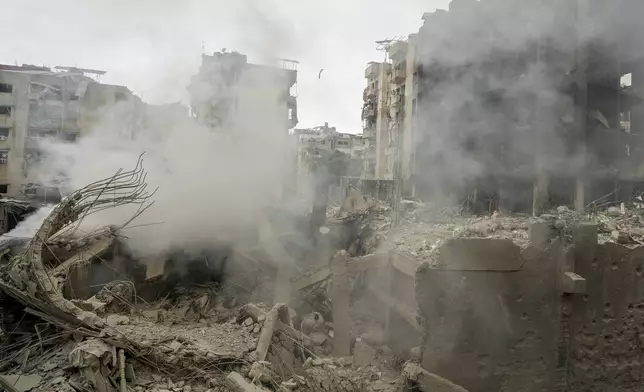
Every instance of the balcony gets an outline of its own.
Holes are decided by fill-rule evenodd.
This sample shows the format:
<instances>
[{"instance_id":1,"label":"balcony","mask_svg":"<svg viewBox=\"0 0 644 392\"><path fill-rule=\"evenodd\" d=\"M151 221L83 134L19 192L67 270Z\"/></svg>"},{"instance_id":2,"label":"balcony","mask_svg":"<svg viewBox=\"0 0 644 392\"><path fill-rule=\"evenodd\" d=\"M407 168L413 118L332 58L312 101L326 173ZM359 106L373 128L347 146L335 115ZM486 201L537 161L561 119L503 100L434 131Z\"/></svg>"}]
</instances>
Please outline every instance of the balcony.
<instances>
[{"instance_id":1,"label":"balcony","mask_svg":"<svg viewBox=\"0 0 644 392\"><path fill-rule=\"evenodd\" d=\"M378 91L377 89L372 87L373 86L369 86L365 88L363 92L363 99L364 101L376 99Z\"/></svg>"},{"instance_id":2,"label":"balcony","mask_svg":"<svg viewBox=\"0 0 644 392\"><path fill-rule=\"evenodd\" d=\"M375 118L377 115L377 110L375 106L376 105L365 105L367 106L363 107L362 114L362 119L366 120Z\"/></svg>"},{"instance_id":3,"label":"balcony","mask_svg":"<svg viewBox=\"0 0 644 392\"><path fill-rule=\"evenodd\" d=\"M405 63L404 63L399 66L395 67L392 73L392 83L398 85L405 83L406 79L406 70Z\"/></svg>"},{"instance_id":4,"label":"balcony","mask_svg":"<svg viewBox=\"0 0 644 392\"><path fill-rule=\"evenodd\" d=\"M12 127L13 125L13 121L11 115L0 115L0 126L5 127Z\"/></svg>"},{"instance_id":5,"label":"balcony","mask_svg":"<svg viewBox=\"0 0 644 392\"><path fill-rule=\"evenodd\" d=\"M403 61L406 57L408 49L408 43L403 41L398 41L388 48L388 52L389 56L393 61L398 62Z\"/></svg>"},{"instance_id":6,"label":"balcony","mask_svg":"<svg viewBox=\"0 0 644 392\"><path fill-rule=\"evenodd\" d=\"M380 63L372 62L370 62L365 71L365 78L370 79L375 78L378 76L380 69Z\"/></svg>"}]
</instances>

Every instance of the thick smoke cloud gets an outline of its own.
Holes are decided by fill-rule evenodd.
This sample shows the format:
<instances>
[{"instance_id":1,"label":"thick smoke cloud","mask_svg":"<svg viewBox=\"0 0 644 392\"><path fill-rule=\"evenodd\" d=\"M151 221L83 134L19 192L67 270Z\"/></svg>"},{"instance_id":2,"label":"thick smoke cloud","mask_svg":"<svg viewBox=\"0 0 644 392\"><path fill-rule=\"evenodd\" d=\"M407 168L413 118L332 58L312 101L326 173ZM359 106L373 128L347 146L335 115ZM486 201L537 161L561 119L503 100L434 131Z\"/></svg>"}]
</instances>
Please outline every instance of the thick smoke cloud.
<instances>
[{"instance_id":1,"label":"thick smoke cloud","mask_svg":"<svg viewBox=\"0 0 644 392\"><path fill-rule=\"evenodd\" d=\"M69 178L71 190L78 189L94 181L112 176L117 170L133 168L139 155L144 153L144 168L148 171L147 181L151 189L159 188L153 198L154 204L125 231L134 250L144 253L162 252L173 246L185 246L196 243L238 240L253 233L264 208L277 205L284 186L289 181L287 167L292 156L285 123L286 104L279 99L285 90L284 81L276 76L248 72L243 75L235 90L248 100L239 101L240 110L225 128L217 132L198 124L186 116L165 116L157 110L152 115L157 116L154 127L141 130L133 140L124 136L111 111L119 108L105 109L102 114L102 120L91 129L91 133L72 144L51 143L43 146L49 157L42 167L41 179L46 181L55 173L64 173ZM135 213L136 206L108 210L86 217L83 227L86 231L107 224L123 224Z\"/></svg>"},{"instance_id":2,"label":"thick smoke cloud","mask_svg":"<svg viewBox=\"0 0 644 392\"><path fill-rule=\"evenodd\" d=\"M429 16L419 33L419 60L422 65L418 117L419 148L417 152L417 163L422 170L425 184L429 184L435 197L462 193L468 185L475 186L475 180L487 179L491 183L506 178L521 178L531 182L538 169L564 177L573 178L592 168L597 169L606 165L598 152L591 150L582 155L573 140L578 133L572 74L576 67L575 56L578 51L594 48L605 53L601 55L594 54L594 60L609 60L615 56L613 49L619 33L615 27L615 7L597 4L578 9L576 1L517 2L502 0L456 0L451 3L449 12L439 11ZM613 122L610 127L618 128L620 124Z\"/></svg>"}]
</instances>

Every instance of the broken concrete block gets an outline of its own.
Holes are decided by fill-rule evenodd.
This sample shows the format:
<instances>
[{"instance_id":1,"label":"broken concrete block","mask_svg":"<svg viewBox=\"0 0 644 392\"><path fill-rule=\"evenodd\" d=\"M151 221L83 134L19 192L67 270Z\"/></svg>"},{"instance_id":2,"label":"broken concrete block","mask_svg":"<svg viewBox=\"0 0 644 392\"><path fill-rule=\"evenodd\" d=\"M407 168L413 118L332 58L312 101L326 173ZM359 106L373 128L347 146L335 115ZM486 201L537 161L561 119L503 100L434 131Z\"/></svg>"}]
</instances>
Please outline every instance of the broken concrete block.
<instances>
[{"instance_id":1,"label":"broken concrete block","mask_svg":"<svg viewBox=\"0 0 644 392\"><path fill-rule=\"evenodd\" d=\"M267 390L261 387L256 386L247 381L242 375L236 372L231 372L225 379L226 386L233 392L267 392Z\"/></svg>"},{"instance_id":2,"label":"broken concrete block","mask_svg":"<svg viewBox=\"0 0 644 392\"><path fill-rule=\"evenodd\" d=\"M611 236L616 243L621 244L633 244L634 242L632 238L627 234L619 231L615 230L611 232Z\"/></svg>"},{"instance_id":3,"label":"broken concrete block","mask_svg":"<svg viewBox=\"0 0 644 392\"><path fill-rule=\"evenodd\" d=\"M134 367L132 363L127 362L125 366L125 377L128 382L135 382L136 377L135 374Z\"/></svg>"},{"instance_id":4,"label":"broken concrete block","mask_svg":"<svg viewBox=\"0 0 644 392\"><path fill-rule=\"evenodd\" d=\"M114 314L111 314L106 318L106 322L109 326L114 327L121 325L129 324L130 320L127 316Z\"/></svg>"},{"instance_id":5,"label":"broken concrete block","mask_svg":"<svg viewBox=\"0 0 644 392\"><path fill-rule=\"evenodd\" d=\"M143 317L153 322L159 322L159 318L160 312L159 310L143 310L142 313Z\"/></svg>"},{"instance_id":6,"label":"broken concrete block","mask_svg":"<svg viewBox=\"0 0 644 392\"><path fill-rule=\"evenodd\" d=\"M274 376L274 374L271 369L271 363L264 361L259 361L252 363L250 371L249 369L248 377L254 381L258 381L265 384L269 383Z\"/></svg>"},{"instance_id":7,"label":"broken concrete block","mask_svg":"<svg viewBox=\"0 0 644 392\"><path fill-rule=\"evenodd\" d=\"M447 240L440 248L439 253L439 268L446 270L500 271L515 271L520 269L523 263L520 253L521 249L510 239L485 238L455 238Z\"/></svg>"},{"instance_id":8,"label":"broken concrete block","mask_svg":"<svg viewBox=\"0 0 644 392\"><path fill-rule=\"evenodd\" d=\"M554 238L556 234L551 225L547 223L541 222L536 222L529 224L528 231L530 241L533 246L540 250L544 250L549 244L551 239Z\"/></svg>"},{"instance_id":9,"label":"broken concrete block","mask_svg":"<svg viewBox=\"0 0 644 392\"><path fill-rule=\"evenodd\" d=\"M361 339L358 339L355 344L354 349L354 364L357 366L368 366L377 364L376 355L376 350L367 344Z\"/></svg>"},{"instance_id":10,"label":"broken concrete block","mask_svg":"<svg viewBox=\"0 0 644 392\"><path fill-rule=\"evenodd\" d=\"M587 287L586 279L577 274L573 272L566 272L562 275L561 284L561 292L569 294L582 294L586 293Z\"/></svg>"},{"instance_id":11,"label":"broken concrete block","mask_svg":"<svg viewBox=\"0 0 644 392\"><path fill-rule=\"evenodd\" d=\"M419 384L421 390L425 391L448 392L468 392L466 389L447 380L435 374L429 372L417 364L412 362L407 362L402 372L402 376L407 380L411 380Z\"/></svg>"},{"instance_id":12,"label":"broken concrete block","mask_svg":"<svg viewBox=\"0 0 644 392\"><path fill-rule=\"evenodd\" d=\"M13 388L19 392L26 392L30 391L40 384L42 377L39 375L0 375L3 381L13 386Z\"/></svg>"}]
</instances>

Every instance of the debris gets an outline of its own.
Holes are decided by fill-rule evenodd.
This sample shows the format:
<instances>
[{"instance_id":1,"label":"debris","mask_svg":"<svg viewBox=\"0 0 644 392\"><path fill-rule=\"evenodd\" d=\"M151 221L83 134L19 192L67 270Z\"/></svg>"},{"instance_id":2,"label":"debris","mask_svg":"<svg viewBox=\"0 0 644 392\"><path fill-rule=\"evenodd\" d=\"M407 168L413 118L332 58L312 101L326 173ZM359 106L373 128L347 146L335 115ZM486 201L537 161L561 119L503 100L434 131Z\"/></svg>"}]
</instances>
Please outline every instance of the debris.
<instances>
[{"instance_id":1,"label":"debris","mask_svg":"<svg viewBox=\"0 0 644 392\"><path fill-rule=\"evenodd\" d=\"M284 304L276 304L267 315L257 344L256 357L258 361L264 361L268 352L276 325L278 320L285 324L290 325L290 317L288 307Z\"/></svg>"},{"instance_id":2,"label":"debris","mask_svg":"<svg viewBox=\"0 0 644 392\"><path fill-rule=\"evenodd\" d=\"M610 217L619 217L621 214L619 208L611 206L611 207L608 208L606 212L606 215Z\"/></svg>"},{"instance_id":3,"label":"debris","mask_svg":"<svg viewBox=\"0 0 644 392\"><path fill-rule=\"evenodd\" d=\"M226 384L229 389L233 392L260 392L267 391L266 389L256 386L248 382L243 376L236 372L231 372L226 378Z\"/></svg>"},{"instance_id":4,"label":"debris","mask_svg":"<svg viewBox=\"0 0 644 392\"><path fill-rule=\"evenodd\" d=\"M265 312L257 306L249 303L241 307L238 312L237 318L237 322L240 323L248 317L252 318L253 322L260 322L260 323L264 321L266 317Z\"/></svg>"},{"instance_id":5,"label":"debris","mask_svg":"<svg viewBox=\"0 0 644 392\"><path fill-rule=\"evenodd\" d=\"M115 314L111 314L106 318L106 322L109 326L114 327L121 325L129 324L131 322L130 321L129 317L122 315Z\"/></svg>"},{"instance_id":6,"label":"debris","mask_svg":"<svg viewBox=\"0 0 644 392\"><path fill-rule=\"evenodd\" d=\"M42 377L39 375L34 374L32 375L0 375L1 382L2 386L9 391L26 392L30 391L41 383Z\"/></svg>"},{"instance_id":7,"label":"debris","mask_svg":"<svg viewBox=\"0 0 644 392\"><path fill-rule=\"evenodd\" d=\"M157 308L153 310L145 310L141 312L142 316L151 321L157 323L160 319L159 314L160 316L160 312Z\"/></svg>"},{"instance_id":8,"label":"debris","mask_svg":"<svg viewBox=\"0 0 644 392\"><path fill-rule=\"evenodd\" d=\"M264 384L267 384L271 382L271 380L276 379L276 378L270 367L272 365L268 362L264 361L257 361L252 364L249 372L247 377L251 378L253 383L257 381Z\"/></svg>"},{"instance_id":9,"label":"debris","mask_svg":"<svg viewBox=\"0 0 644 392\"><path fill-rule=\"evenodd\" d=\"M133 364L129 362L126 362L125 367L125 379L129 382L134 383L136 382L136 378L135 371Z\"/></svg>"},{"instance_id":10,"label":"debris","mask_svg":"<svg viewBox=\"0 0 644 392\"><path fill-rule=\"evenodd\" d=\"M128 391L125 371L125 359L124 350L120 349L118 354L119 356L119 370L120 384L120 388L121 392L126 392Z\"/></svg>"}]
</instances>

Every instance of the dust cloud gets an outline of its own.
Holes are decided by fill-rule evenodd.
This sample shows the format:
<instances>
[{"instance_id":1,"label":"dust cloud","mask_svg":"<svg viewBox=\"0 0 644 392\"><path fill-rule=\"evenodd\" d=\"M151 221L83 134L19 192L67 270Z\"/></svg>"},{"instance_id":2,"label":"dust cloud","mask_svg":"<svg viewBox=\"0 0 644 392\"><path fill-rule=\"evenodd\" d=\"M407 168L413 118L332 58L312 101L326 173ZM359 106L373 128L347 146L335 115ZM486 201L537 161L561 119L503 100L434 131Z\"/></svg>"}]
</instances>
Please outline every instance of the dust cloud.
<instances>
[{"instance_id":1,"label":"dust cloud","mask_svg":"<svg viewBox=\"0 0 644 392\"><path fill-rule=\"evenodd\" d=\"M173 246L186 246L193 243L233 240L250 233L265 207L277 205L282 190L289 179L286 175L292 152L287 142L286 105L279 99L285 88L283 80L249 72L244 75L233 91L248 99L239 102L242 108L227 122L226 129L209 129L188 116L187 107L184 115L164 115L162 110L148 110L156 118L150 122L156 126L144 128L128 138L129 129L124 129L118 121L118 107L104 110L100 122L76 143L51 143L43 145L47 158L40 172L41 181L62 173L68 179L70 190L77 190L90 183L114 175L118 169L133 169L140 154L144 153L144 168L148 174L146 180L150 189L159 188L152 199L155 203L124 231L133 250L144 254L162 252ZM135 213L137 206L127 206L108 210L88 216L82 224L85 231L109 224L122 225Z\"/></svg>"},{"instance_id":2,"label":"dust cloud","mask_svg":"<svg viewBox=\"0 0 644 392\"><path fill-rule=\"evenodd\" d=\"M574 177L586 168L602 166L591 150L583 158L572 140L578 131L575 127L575 107L569 75L575 68L575 54L592 43L598 47L609 48L616 37L609 24L612 17L597 10L576 10L576 2L551 1L532 3L497 0L479 1L452 1L449 12L439 11L429 15L419 34L419 60L424 75L419 90L423 96L418 105L418 135L417 164L422 170L422 181L430 185L432 196L452 204L460 202L455 195L478 181L497 183L504 178L523 178L531 182L537 168L563 176Z\"/></svg>"}]
</instances>

